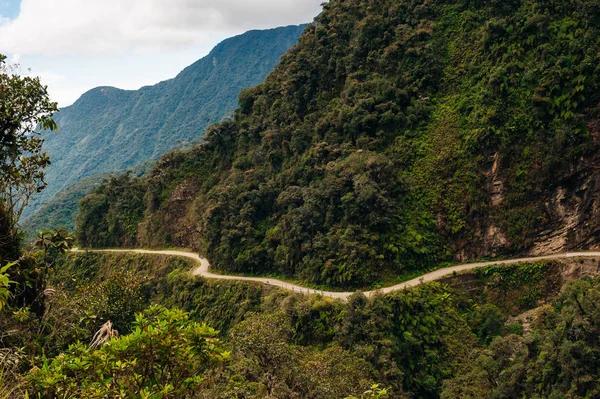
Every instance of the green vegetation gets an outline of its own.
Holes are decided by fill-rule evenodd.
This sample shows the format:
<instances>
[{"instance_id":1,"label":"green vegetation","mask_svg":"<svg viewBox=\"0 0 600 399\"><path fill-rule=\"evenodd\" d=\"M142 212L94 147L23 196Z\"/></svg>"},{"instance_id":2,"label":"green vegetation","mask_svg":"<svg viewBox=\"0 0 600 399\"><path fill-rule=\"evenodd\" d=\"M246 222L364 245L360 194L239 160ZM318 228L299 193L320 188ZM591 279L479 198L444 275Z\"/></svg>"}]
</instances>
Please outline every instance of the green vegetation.
<instances>
[{"instance_id":1,"label":"green vegetation","mask_svg":"<svg viewBox=\"0 0 600 399\"><path fill-rule=\"evenodd\" d=\"M88 215L94 219L87 219L88 229L80 231L78 235L79 242L85 242L88 236L94 237L98 246L102 247L131 246L136 244L138 225L143 216L143 208L145 192L141 184L128 174L113 176L101 186L109 188L102 195L92 194L84 198L81 202L81 207L92 210Z\"/></svg>"},{"instance_id":2,"label":"green vegetation","mask_svg":"<svg viewBox=\"0 0 600 399\"><path fill-rule=\"evenodd\" d=\"M481 294L483 296L496 295L488 299L501 306L512 314L517 314L534 307L540 301L545 301L551 296L556 294L557 286L560 287L560 278L557 274L558 266L551 262L539 262L541 263L523 264L508 266L502 266L479 269L475 273L479 282L486 287ZM485 291L493 292L489 294Z\"/></svg>"},{"instance_id":3,"label":"green vegetation","mask_svg":"<svg viewBox=\"0 0 600 399\"><path fill-rule=\"evenodd\" d=\"M187 315L180 311L171 311L158 307L151 307L142 314L138 315L133 325L133 333L110 340L97 350L81 343L71 346L66 353L59 355L50 362L46 358L41 368L31 373L32 393L41 397L98 398L136 397L143 398L177 398L188 397L204 383L203 372L228 359L229 353L222 350L215 330L203 324L189 322Z\"/></svg>"},{"instance_id":4,"label":"green vegetation","mask_svg":"<svg viewBox=\"0 0 600 399\"><path fill-rule=\"evenodd\" d=\"M28 208L26 216L30 216L37 208L51 202L54 195L86 177L103 173L127 169L149 159L155 159L167 151L189 142L199 140L208 125L222 120L233 112L237 104L237 95L243 89L260 83L279 61L281 55L294 45L305 27L301 25L261 31L252 31L226 40L214 48L210 54L185 69L175 78L133 92L110 87L100 87L87 92L76 103L57 112L55 119L61 129L61 135L45 135L44 149L53 161L47 172L48 188L36 197L36 204ZM76 203L67 203L68 207L76 207ZM54 225L46 225L41 228L58 227ZM45 218L43 213L35 218Z\"/></svg>"},{"instance_id":5,"label":"green vegetation","mask_svg":"<svg viewBox=\"0 0 600 399\"><path fill-rule=\"evenodd\" d=\"M50 164L49 157L42 150L43 141L39 128L55 131L57 126L52 117L57 108L57 104L49 100L47 87L42 85L39 78L23 77L18 74L17 68L6 64L6 57L0 54L0 267L8 257L17 257L20 238L17 228L18 221L33 195L43 190L46 186L44 169Z\"/></svg>"},{"instance_id":6,"label":"green vegetation","mask_svg":"<svg viewBox=\"0 0 600 399\"><path fill-rule=\"evenodd\" d=\"M587 279L570 283L554 306L545 306L537 310L531 334L524 336L512 334L494 340L488 348L479 348L472 353L461 374L445 382L443 398L477 398L488 397L507 398L511 397L586 398L596 396L600 389L598 382L597 337L599 332L600 322L598 306L600 279Z\"/></svg>"},{"instance_id":7,"label":"green vegetation","mask_svg":"<svg viewBox=\"0 0 600 399\"><path fill-rule=\"evenodd\" d=\"M84 246L134 246L187 247L203 251L220 270L235 273L271 273L338 287L357 287L426 269L445 261L527 251L545 231L550 231L567 216L569 192L584 190L578 172L590 175L599 131L600 6L593 0L522 1L410 0L331 0L262 86L242 91L234 118L210 127L204 144L164 155L147 176L115 175L81 202L76 239ZM22 252L15 223L21 205L0 198L0 240L0 398L89 397L240 399L277 398L593 398L600 394L600 276L564 281L577 272L571 263L542 262L506 267L491 267L389 294L366 297L358 291L345 302L250 283L204 280L191 274L189 260L116 253L67 253L73 238L63 229L41 232L30 253ZM596 240L585 235L597 227L592 195L578 202L578 231L565 236L570 247ZM41 182L45 155L22 169L0 168L0 182L12 192L23 182ZM0 94L0 126L10 139L11 118L20 114ZM15 96L51 104L37 82L13 77L16 87L25 82L38 89ZM106 88L87 94L80 105L119 97L119 93ZM40 140L35 134L22 134L12 153L29 154L28 139ZM49 114L41 112L43 125L54 126ZM556 198L561 212L549 210ZM561 194L549 200L548 191Z\"/></svg>"},{"instance_id":8,"label":"green vegetation","mask_svg":"<svg viewBox=\"0 0 600 399\"><path fill-rule=\"evenodd\" d=\"M600 9L594 1L468 1L460 0L418 1L388 0L373 2L333 0L326 4L323 11L262 85L242 91L234 118L209 128L205 143L189 151L166 154L146 178L103 185L82 204L77 235L82 246L133 245L148 247L182 246L199 250L218 269L229 273L276 274L317 284L347 288L368 286L386 276L408 275L460 257L466 259L522 253L545 232L561 226L564 208L548 209L548 192L570 192L577 183L573 170L591 170L587 160L596 152L593 123L600 111L598 20ZM580 231L568 247L588 243L594 228ZM577 217L596 227L592 213L581 210Z\"/></svg>"},{"instance_id":9,"label":"green vegetation","mask_svg":"<svg viewBox=\"0 0 600 399\"><path fill-rule=\"evenodd\" d=\"M25 257L21 252L22 235L18 228L18 222L23 211L34 194L43 190L46 186L44 169L50 164L49 156L41 150L44 140L41 136L40 128L54 131L58 128L52 117L57 108L57 104L49 100L46 86L42 85L39 78L19 76L18 67L6 64L6 57L0 54L0 310L12 302L28 303L41 315L43 311L45 277L43 271L49 267L49 259L65 251L68 246L53 247L54 239L50 238L42 256L38 252Z\"/></svg>"},{"instance_id":10,"label":"green vegetation","mask_svg":"<svg viewBox=\"0 0 600 399\"><path fill-rule=\"evenodd\" d=\"M152 165L152 161L148 160L126 171L117 171L90 176L82 179L72 184L52 197L52 199L44 204L35 212L30 216L21 221L21 228L27 234L29 239L33 239L36 232L59 227L64 228L71 232L75 230L75 221L80 201L100 186L103 182L108 180L113 176L118 176L129 173L135 176L142 176L149 170Z\"/></svg>"},{"instance_id":11,"label":"green vegetation","mask_svg":"<svg viewBox=\"0 0 600 399\"><path fill-rule=\"evenodd\" d=\"M380 388L378 384L374 384L371 388L370 390L366 391L362 394L361 393L360 397L352 396L345 399L374 399L385 398L388 393L388 391L389 390Z\"/></svg>"},{"instance_id":12,"label":"green vegetation","mask_svg":"<svg viewBox=\"0 0 600 399\"><path fill-rule=\"evenodd\" d=\"M8 301L10 294L9 290L11 282L7 273L7 272L15 263L10 263L0 268L0 312Z\"/></svg>"},{"instance_id":13,"label":"green vegetation","mask_svg":"<svg viewBox=\"0 0 600 399\"><path fill-rule=\"evenodd\" d=\"M162 256L101 253L77 253L61 259L47 280L55 293L49 297L44 317L38 322L23 310L0 313L2 323L19 332L8 341L16 347L23 347L31 365L24 366L11 386L23 392L57 395L69 392L72 397L144 397L142 393L162 395L156 397L225 398L338 398L485 397L513 397L520 392L519 383L530 372L543 378L546 369L557 375L568 366L565 381L552 387L527 381L527 398L549 390L575 398L588 397L600 375L590 358L573 350L596 351L594 309L600 278L572 281L561 294L560 269L564 266L555 262L530 264L506 268L488 267L472 275L472 287L465 291L459 275L445 284L435 283L368 299L358 292L346 303L315 296L305 296L260 285L225 281L206 281L187 273L193 265L189 261ZM554 287L535 307L527 334L522 324L509 318L532 308L528 303L517 309L503 298L503 293L522 290L529 285ZM109 321L119 336L96 348L87 346ZM546 360L549 335L573 355ZM171 343L184 330L204 344L192 347L186 337ZM562 314L572 318L556 324L549 316ZM208 342L218 345L215 352L202 352ZM178 370L181 378L173 380L170 370ZM591 339L578 340L580 330ZM154 348L157 356L148 356L148 348ZM202 323L220 327L216 332ZM501 372L508 367L511 377ZM503 381L500 387L492 381Z\"/></svg>"}]
</instances>

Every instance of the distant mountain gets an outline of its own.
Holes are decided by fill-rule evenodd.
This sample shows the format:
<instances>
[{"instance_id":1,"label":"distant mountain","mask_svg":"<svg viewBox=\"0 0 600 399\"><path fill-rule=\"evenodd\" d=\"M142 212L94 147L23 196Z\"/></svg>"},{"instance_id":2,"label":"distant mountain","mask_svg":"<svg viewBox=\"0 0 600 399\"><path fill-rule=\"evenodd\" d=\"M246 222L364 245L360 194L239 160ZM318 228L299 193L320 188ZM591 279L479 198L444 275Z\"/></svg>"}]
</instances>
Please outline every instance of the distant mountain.
<instances>
[{"instance_id":1,"label":"distant mountain","mask_svg":"<svg viewBox=\"0 0 600 399\"><path fill-rule=\"evenodd\" d=\"M242 89L260 84L279 61L281 55L296 43L306 25L283 27L269 30L253 31L225 40L214 48L209 55L183 70L176 78L134 91L121 90L113 87L101 87L93 89L86 93L74 104L61 110L55 118L59 126L59 134L46 134L45 150L51 157L52 165L47 171L48 187L36 200L26 216L31 214L60 191L88 176L129 168L145 160L157 157L182 142L188 142L201 136L207 126L229 116L238 104L238 95Z\"/></svg>"}]
</instances>

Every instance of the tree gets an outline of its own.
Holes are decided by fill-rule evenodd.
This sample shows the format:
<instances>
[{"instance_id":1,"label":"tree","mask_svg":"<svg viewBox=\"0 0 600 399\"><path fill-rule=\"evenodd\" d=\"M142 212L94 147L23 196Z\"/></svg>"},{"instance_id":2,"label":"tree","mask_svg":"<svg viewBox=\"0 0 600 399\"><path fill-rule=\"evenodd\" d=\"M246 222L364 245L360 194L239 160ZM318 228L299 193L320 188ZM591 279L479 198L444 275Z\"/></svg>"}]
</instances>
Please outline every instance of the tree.
<instances>
[{"instance_id":1,"label":"tree","mask_svg":"<svg viewBox=\"0 0 600 399\"><path fill-rule=\"evenodd\" d=\"M230 334L231 341L234 345L234 354L238 362L243 360L244 370L242 375L249 381L257 382L263 385L267 394L272 395L280 390L286 392L290 389L285 385L291 376L293 366L298 360L298 355L288 343L292 333L289 322L284 315L275 313L267 315L259 314L249 318L235 327Z\"/></svg>"},{"instance_id":2,"label":"tree","mask_svg":"<svg viewBox=\"0 0 600 399\"><path fill-rule=\"evenodd\" d=\"M47 278L48 271L54 266L61 255L71 249L74 238L65 228L56 228L55 229L42 231L38 232L38 236L34 243L34 247L38 248L40 253L37 264L39 265L35 287L37 294L36 300L39 302L36 306L38 316L42 318L45 311L45 306Z\"/></svg>"},{"instance_id":3,"label":"tree","mask_svg":"<svg viewBox=\"0 0 600 399\"><path fill-rule=\"evenodd\" d=\"M57 131L57 126L51 116L58 110L57 103L51 101L47 91L47 86L42 85L38 77L19 76L18 66L11 66L6 64L6 56L0 54L0 207L4 209L3 220L14 238L16 234L16 226L24 209L29 203L32 196L45 188L44 173L43 169L50 164L49 158L42 150L43 139L40 134L44 130Z\"/></svg>"}]
</instances>

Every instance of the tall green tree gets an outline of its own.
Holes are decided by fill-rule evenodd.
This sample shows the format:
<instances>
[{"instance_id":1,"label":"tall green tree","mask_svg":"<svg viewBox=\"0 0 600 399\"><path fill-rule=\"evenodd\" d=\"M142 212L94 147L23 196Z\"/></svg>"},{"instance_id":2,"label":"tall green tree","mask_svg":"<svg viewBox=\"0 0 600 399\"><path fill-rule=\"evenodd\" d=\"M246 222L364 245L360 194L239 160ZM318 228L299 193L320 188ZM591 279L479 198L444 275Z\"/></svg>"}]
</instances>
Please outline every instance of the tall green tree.
<instances>
[{"instance_id":1,"label":"tall green tree","mask_svg":"<svg viewBox=\"0 0 600 399\"><path fill-rule=\"evenodd\" d=\"M4 237L0 237L0 258L4 247L10 248L15 246L18 220L34 194L45 188L44 175L44 168L50 164L50 159L42 150L43 140L41 136L41 130L57 130L57 126L51 116L58 110L57 103L51 101L48 94L47 87L42 84L39 77L20 76L18 65L9 65L6 61L6 56L0 54L0 214L1 232Z\"/></svg>"}]
</instances>

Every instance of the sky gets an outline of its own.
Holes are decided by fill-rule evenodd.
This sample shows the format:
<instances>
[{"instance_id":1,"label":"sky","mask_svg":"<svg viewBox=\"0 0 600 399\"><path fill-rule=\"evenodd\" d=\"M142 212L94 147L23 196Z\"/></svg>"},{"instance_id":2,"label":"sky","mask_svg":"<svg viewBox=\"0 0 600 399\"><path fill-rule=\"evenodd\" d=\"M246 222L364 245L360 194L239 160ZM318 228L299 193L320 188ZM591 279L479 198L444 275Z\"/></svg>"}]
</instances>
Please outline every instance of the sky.
<instances>
[{"instance_id":1,"label":"sky","mask_svg":"<svg viewBox=\"0 0 600 399\"><path fill-rule=\"evenodd\" d=\"M97 86L112 86L124 89L136 89L174 77L184 68L209 53L214 46L226 38L254 29L263 29L310 22L321 10L322 0L0 0L0 53L8 56L10 63L19 63L21 74L39 76L48 87L52 99L62 107L70 105L86 91Z\"/></svg>"}]
</instances>

